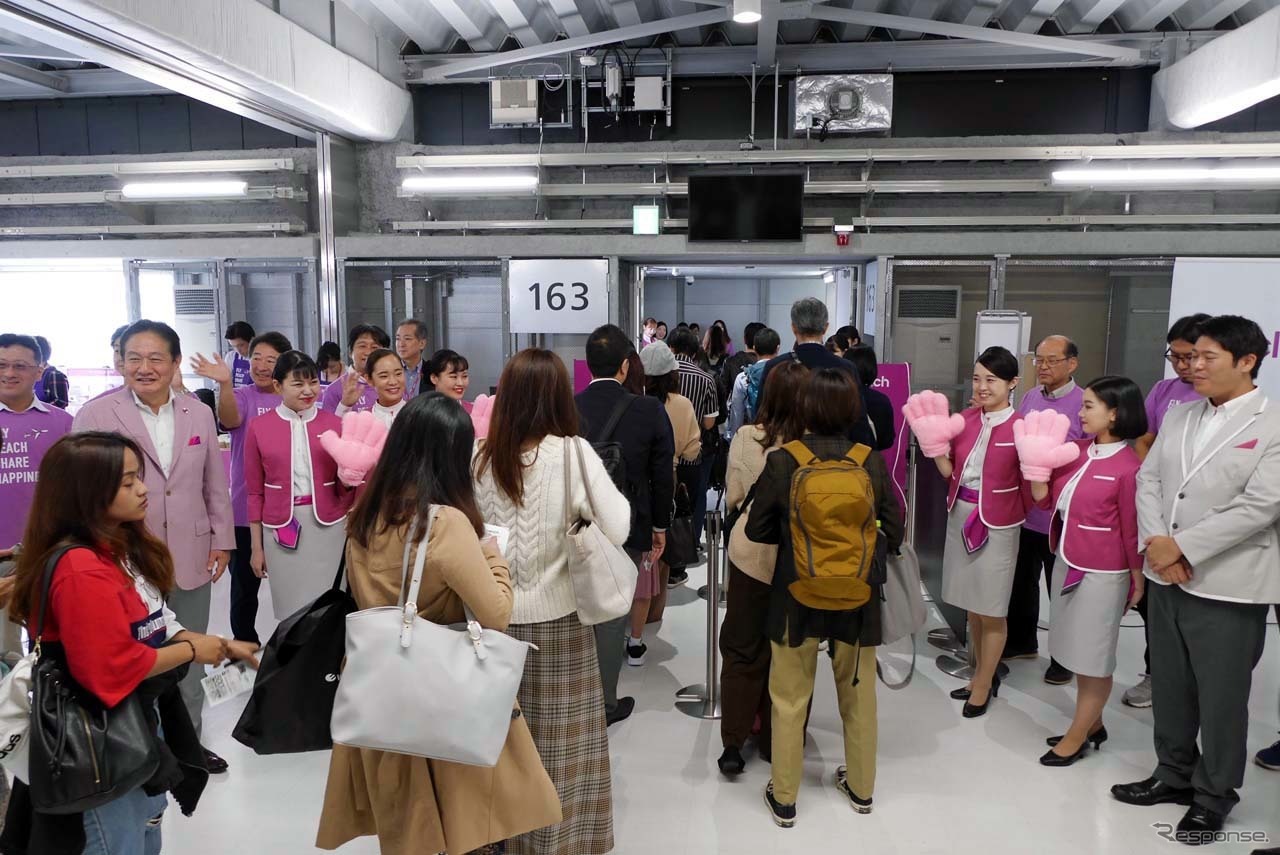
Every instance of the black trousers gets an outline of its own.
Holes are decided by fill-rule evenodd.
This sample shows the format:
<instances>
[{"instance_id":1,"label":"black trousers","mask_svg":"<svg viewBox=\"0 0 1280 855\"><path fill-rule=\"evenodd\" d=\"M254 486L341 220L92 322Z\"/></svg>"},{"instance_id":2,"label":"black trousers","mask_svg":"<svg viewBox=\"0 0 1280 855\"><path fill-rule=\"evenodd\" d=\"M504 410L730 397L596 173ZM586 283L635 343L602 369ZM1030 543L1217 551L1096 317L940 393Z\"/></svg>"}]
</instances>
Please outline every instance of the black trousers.
<instances>
[{"instance_id":1,"label":"black trousers","mask_svg":"<svg viewBox=\"0 0 1280 855\"><path fill-rule=\"evenodd\" d=\"M1054 555L1049 543L1049 535L1031 531L1024 526L1021 530L1013 584L1007 618L1008 636L1005 648L1006 653L1028 653L1038 650L1038 639L1037 634L1040 611L1039 582L1043 574L1046 591L1051 590Z\"/></svg>"},{"instance_id":2,"label":"black trousers","mask_svg":"<svg viewBox=\"0 0 1280 855\"><path fill-rule=\"evenodd\" d=\"M1151 587L1155 584L1148 580L1142 597L1134 608L1141 616L1144 622L1144 630L1145 644L1144 655L1145 673L1150 675L1151 671L1150 635L1150 621L1148 615L1148 606Z\"/></svg>"},{"instance_id":3,"label":"black trousers","mask_svg":"<svg viewBox=\"0 0 1280 855\"><path fill-rule=\"evenodd\" d=\"M235 526L236 548L230 563L231 588L230 597L230 621L234 640L261 644L256 629L256 620L259 604L259 594L261 579L254 574L250 566L251 552L251 529L247 526Z\"/></svg>"},{"instance_id":4,"label":"black trousers","mask_svg":"<svg viewBox=\"0 0 1280 855\"><path fill-rule=\"evenodd\" d=\"M1198 597L1175 585L1150 584L1147 590L1153 658L1152 682L1153 698L1154 742L1158 763L1153 776L1173 787L1195 789L1194 802L1220 813L1227 814L1239 800L1236 790L1243 782L1247 759L1248 704L1253 670L1263 654L1267 612L1267 605L1234 603Z\"/></svg>"},{"instance_id":5,"label":"black trousers","mask_svg":"<svg viewBox=\"0 0 1280 855\"><path fill-rule=\"evenodd\" d=\"M771 656L771 646L765 630L771 595L771 586L755 580L730 563L726 610L719 638L722 661L721 673L722 743L724 747L743 747L750 736L756 717L760 716L761 730L757 742L768 750L771 745L771 705L768 687Z\"/></svg>"}]
</instances>

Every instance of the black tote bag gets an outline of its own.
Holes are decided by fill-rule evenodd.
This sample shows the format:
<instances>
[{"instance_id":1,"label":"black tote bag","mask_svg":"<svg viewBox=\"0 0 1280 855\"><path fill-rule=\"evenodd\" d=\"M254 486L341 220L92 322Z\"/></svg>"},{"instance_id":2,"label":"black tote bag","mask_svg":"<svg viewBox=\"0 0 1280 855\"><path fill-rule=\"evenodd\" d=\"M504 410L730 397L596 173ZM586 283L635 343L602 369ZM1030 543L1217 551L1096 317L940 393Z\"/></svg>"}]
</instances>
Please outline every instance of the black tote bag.
<instances>
[{"instance_id":1,"label":"black tote bag","mask_svg":"<svg viewBox=\"0 0 1280 855\"><path fill-rule=\"evenodd\" d=\"M661 559L671 567L682 568L698 564L693 531L692 505L685 486L681 484L676 487L674 512L667 530L666 545Z\"/></svg>"},{"instance_id":2,"label":"black tote bag","mask_svg":"<svg viewBox=\"0 0 1280 855\"><path fill-rule=\"evenodd\" d=\"M357 610L356 602L343 585L346 557L346 546L332 587L313 602L289 617L278 626L265 647L250 698L232 734L235 739L261 755L327 750L332 747L330 721L345 651L345 625L347 616Z\"/></svg>"}]
</instances>

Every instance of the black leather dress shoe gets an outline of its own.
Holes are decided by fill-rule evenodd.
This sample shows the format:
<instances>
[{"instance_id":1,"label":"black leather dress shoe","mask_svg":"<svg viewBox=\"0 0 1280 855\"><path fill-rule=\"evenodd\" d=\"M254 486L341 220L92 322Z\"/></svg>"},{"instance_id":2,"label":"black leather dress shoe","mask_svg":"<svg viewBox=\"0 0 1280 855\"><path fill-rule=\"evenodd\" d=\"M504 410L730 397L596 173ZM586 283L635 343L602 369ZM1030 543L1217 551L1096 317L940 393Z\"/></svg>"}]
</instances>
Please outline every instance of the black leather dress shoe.
<instances>
[{"instance_id":1,"label":"black leather dress shoe","mask_svg":"<svg viewBox=\"0 0 1280 855\"><path fill-rule=\"evenodd\" d=\"M616 708L613 712L606 711L606 718L607 726L611 726L630 717L634 710L635 706L635 698L628 696L619 698Z\"/></svg>"},{"instance_id":2,"label":"black leather dress shoe","mask_svg":"<svg viewBox=\"0 0 1280 855\"><path fill-rule=\"evenodd\" d=\"M205 747L204 751L207 771L211 774L219 774L226 773L229 768L227 761Z\"/></svg>"},{"instance_id":3,"label":"black leather dress shoe","mask_svg":"<svg viewBox=\"0 0 1280 855\"><path fill-rule=\"evenodd\" d=\"M1123 803L1141 806L1149 806L1166 803L1191 805L1194 790L1190 788L1185 789L1173 787L1153 777L1142 781L1128 784L1114 785L1111 789L1112 796Z\"/></svg>"},{"instance_id":4,"label":"black leather dress shoe","mask_svg":"<svg viewBox=\"0 0 1280 855\"><path fill-rule=\"evenodd\" d=\"M1273 848L1257 849L1252 850L1251 855L1280 855L1280 847L1271 847Z\"/></svg>"},{"instance_id":5,"label":"black leather dress shoe","mask_svg":"<svg viewBox=\"0 0 1280 855\"><path fill-rule=\"evenodd\" d=\"M1222 830L1225 823L1226 816L1200 804L1193 804L1177 825L1175 839L1187 845L1203 845L1216 842L1216 834Z\"/></svg>"},{"instance_id":6,"label":"black leather dress shoe","mask_svg":"<svg viewBox=\"0 0 1280 855\"><path fill-rule=\"evenodd\" d=\"M739 748L735 746L726 746L721 756L717 761L720 772L727 776L735 776L742 773L745 767L745 761Z\"/></svg>"}]
</instances>

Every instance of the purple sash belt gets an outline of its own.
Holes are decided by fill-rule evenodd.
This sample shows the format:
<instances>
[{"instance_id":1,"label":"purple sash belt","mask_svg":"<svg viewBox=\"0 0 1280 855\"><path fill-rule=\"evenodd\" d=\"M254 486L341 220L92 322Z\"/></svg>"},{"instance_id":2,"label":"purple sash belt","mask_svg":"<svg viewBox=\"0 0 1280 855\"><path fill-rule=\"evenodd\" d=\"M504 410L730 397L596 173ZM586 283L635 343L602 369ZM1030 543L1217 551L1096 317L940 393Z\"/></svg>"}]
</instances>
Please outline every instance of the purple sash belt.
<instances>
[{"instance_id":1,"label":"purple sash belt","mask_svg":"<svg viewBox=\"0 0 1280 855\"><path fill-rule=\"evenodd\" d=\"M277 544L283 548L293 550L298 548L301 527L295 514L285 526L271 530ZM298 496L293 499L293 507L313 505L313 496Z\"/></svg>"},{"instance_id":2,"label":"purple sash belt","mask_svg":"<svg viewBox=\"0 0 1280 855\"><path fill-rule=\"evenodd\" d=\"M975 505L974 509L965 521L962 527L962 538L968 554L973 554L985 546L989 538L989 531L981 518L978 505L980 501L980 493L968 487L960 486L957 495L958 499Z\"/></svg>"}]
</instances>

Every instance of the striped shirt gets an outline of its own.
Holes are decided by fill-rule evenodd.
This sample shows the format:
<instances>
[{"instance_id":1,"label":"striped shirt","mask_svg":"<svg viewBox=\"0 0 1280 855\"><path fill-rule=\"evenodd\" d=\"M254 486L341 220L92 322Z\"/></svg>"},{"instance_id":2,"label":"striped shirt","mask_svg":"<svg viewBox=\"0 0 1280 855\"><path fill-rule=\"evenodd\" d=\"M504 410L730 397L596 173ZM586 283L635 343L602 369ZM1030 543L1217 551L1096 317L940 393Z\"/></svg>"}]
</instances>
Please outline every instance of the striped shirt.
<instances>
[{"instance_id":1,"label":"striped shirt","mask_svg":"<svg viewBox=\"0 0 1280 855\"><path fill-rule=\"evenodd\" d=\"M677 355L678 378L680 394L689 399L693 406L701 430L703 419L716 417L720 414L716 382L713 376L700 368L688 357Z\"/></svg>"}]
</instances>

